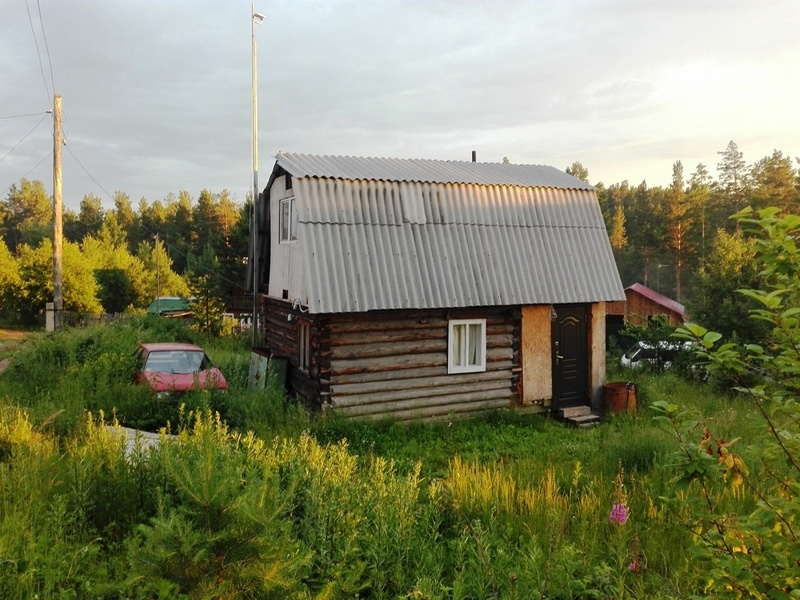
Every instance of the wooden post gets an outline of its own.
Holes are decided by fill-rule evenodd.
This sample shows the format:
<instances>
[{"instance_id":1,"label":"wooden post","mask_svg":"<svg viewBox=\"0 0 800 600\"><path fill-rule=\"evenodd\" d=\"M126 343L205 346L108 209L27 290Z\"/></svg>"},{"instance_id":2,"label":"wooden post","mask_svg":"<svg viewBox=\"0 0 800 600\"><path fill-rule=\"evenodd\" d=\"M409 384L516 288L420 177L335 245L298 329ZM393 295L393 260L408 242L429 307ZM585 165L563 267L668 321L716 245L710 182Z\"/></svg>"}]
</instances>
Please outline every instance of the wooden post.
<instances>
[{"instance_id":1,"label":"wooden post","mask_svg":"<svg viewBox=\"0 0 800 600\"><path fill-rule=\"evenodd\" d=\"M62 217L63 210L62 193L61 149L63 144L61 100L61 95L55 95L53 112L54 120L54 142L53 153L54 157L53 170L53 265L54 315L54 330L60 330L63 325L63 298L62 275L62 250L63 240Z\"/></svg>"}]
</instances>

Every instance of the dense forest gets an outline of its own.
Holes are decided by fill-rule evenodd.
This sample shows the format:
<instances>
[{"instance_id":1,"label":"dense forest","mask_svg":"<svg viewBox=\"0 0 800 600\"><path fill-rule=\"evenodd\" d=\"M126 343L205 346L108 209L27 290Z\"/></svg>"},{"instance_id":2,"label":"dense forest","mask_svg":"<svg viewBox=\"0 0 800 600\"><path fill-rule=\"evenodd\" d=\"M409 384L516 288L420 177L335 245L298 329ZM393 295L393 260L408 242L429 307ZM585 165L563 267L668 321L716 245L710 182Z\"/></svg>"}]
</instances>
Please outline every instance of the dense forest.
<instances>
[{"instance_id":1,"label":"dense forest","mask_svg":"<svg viewBox=\"0 0 800 600\"><path fill-rule=\"evenodd\" d=\"M186 190L151 203L142 198L135 210L128 195L119 191L113 197L114 209L104 210L100 198L90 194L83 198L78 212L65 210L63 216L63 290L65 311L80 313L115 313L146 308L155 296L208 297L226 299L244 296L245 278L249 239L249 216L253 202L235 203L226 190L216 194L203 189L195 202ZM52 297L52 203L41 181L23 180L11 187L0 207L0 312L5 319L17 318L29 324Z\"/></svg>"},{"instance_id":2,"label":"dense forest","mask_svg":"<svg viewBox=\"0 0 800 600\"><path fill-rule=\"evenodd\" d=\"M749 305L733 291L741 287L758 287L759 274L753 269L752 248L730 216L748 205L758 209L773 205L788 213L800 213L800 158L796 164L779 150L749 165L733 140L718 155L716 180L701 163L689 175L680 160L673 164L671 186L649 188L645 180L634 186L625 181L611 185L594 182L624 286L640 282L685 304L692 318L725 333L751 338L756 332L741 329L754 326L745 318ZM242 296L244 292L251 200L237 204L226 190L216 194L203 189L195 201L187 191L151 202L142 198L136 207L124 192L114 194L113 209L104 210L101 199L91 194L83 198L78 212L64 211L64 302L67 311L98 313L145 308L156 295L185 295ZM52 297L52 204L42 182L23 180L10 188L0 207L0 312L30 321ZM577 161L565 170L570 174L590 182L588 169Z\"/></svg>"}]
</instances>

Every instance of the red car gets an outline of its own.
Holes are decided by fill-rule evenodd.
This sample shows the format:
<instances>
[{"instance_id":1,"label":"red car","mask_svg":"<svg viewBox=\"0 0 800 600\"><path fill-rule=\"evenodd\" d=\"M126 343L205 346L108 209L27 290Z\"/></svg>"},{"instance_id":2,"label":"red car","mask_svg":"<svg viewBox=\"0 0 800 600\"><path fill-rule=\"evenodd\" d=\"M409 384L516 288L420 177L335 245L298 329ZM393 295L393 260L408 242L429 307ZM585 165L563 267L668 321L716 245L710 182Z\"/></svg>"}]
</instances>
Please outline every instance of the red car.
<instances>
[{"instance_id":1,"label":"red car","mask_svg":"<svg viewBox=\"0 0 800 600\"><path fill-rule=\"evenodd\" d=\"M227 390L228 385L221 371L213 365L203 349L197 345L182 343L143 343L135 351L136 365L134 380L136 384L147 385L161 397L174 392L182 392L194 389L210 389Z\"/></svg>"}]
</instances>

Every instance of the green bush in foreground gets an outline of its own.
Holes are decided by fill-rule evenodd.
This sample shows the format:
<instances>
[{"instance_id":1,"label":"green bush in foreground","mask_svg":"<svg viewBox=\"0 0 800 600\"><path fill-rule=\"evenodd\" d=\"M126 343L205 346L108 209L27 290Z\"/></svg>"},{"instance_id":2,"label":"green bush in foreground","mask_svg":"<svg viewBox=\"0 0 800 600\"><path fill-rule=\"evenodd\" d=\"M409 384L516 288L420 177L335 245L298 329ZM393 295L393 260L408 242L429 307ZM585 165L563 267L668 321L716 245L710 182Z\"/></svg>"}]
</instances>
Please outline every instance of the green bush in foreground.
<instances>
[{"instance_id":1,"label":"green bush in foreground","mask_svg":"<svg viewBox=\"0 0 800 600\"><path fill-rule=\"evenodd\" d=\"M247 349L237 340L199 341L231 377L231 390L221 398L202 392L185 395L183 404L165 405L129 383L117 368L140 340L184 335L160 323L136 320L113 327L61 333L26 347L25 360L0 377L0 597L183 598L223 597L370 598L682 598L716 591L707 585L710 568L691 554L695 498L679 494L674 505L659 498L674 496L670 458L676 447L674 437L654 427L647 406L663 407L662 400L693 405L712 417L713 438L758 440L741 416L753 410L740 400L710 397L708 389L670 375L636 374L642 404L639 414L610 416L599 428L575 431L544 417L496 412L475 420L433 424L357 423L321 418L311 422L272 380L265 390L246 390ZM116 416L126 424L145 421L154 429L170 423L159 447L128 452L122 440L104 425ZM715 484L715 509L732 518L752 513L764 488ZM741 453L748 464L755 451Z\"/></svg>"},{"instance_id":2,"label":"green bush in foreground","mask_svg":"<svg viewBox=\"0 0 800 600\"><path fill-rule=\"evenodd\" d=\"M2 512L0 530L0 597L60 597L65 590L75 590L77 597L134 598L224 597L229 598L498 598L681 597L681 591L694 585L695 577L683 553L685 533L652 498L646 478L619 472L616 477L594 476L575 464L567 482L560 481L553 470L524 478L508 467L453 458L443 478L424 479L418 465L399 473L392 461L378 456L356 457L344 442L323 446L307 434L294 439L276 437L272 442L234 432L208 410L184 418L191 425L151 450L140 447L127 456L124 441L92 417L61 450L52 435L39 432L19 409L4 409L0 423ZM625 505L625 519L611 518L616 505Z\"/></svg>"},{"instance_id":3,"label":"green bush in foreground","mask_svg":"<svg viewBox=\"0 0 800 600\"><path fill-rule=\"evenodd\" d=\"M762 432L760 442L749 452L754 461L737 452L739 438L723 436L711 421L703 420L667 401L656 402L662 424L673 432L681 447L674 457L679 470L680 495L671 498L674 507L680 506L681 516L696 538L695 554L709 570L704 592L718 596L762 598L800 598L800 403L800 257L796 243L800 233L800 216L777 217L777 208L757 211L746 210L735 216L752 237L757 262L768 286L766 290L739 290L743 294L757 301L760 307L751 312L753 318L770 326L771 334L764 345L750 344L740 349L732 343L718 344L722 336L691 323L683 327L682 336L694 340L703 348L711 375L723 374L741 382L737 389L754 404ZM747 511L727 501L732 495L754 499ZM762 383L752 384L754 371L762 378Z\"/></svg>"}]
</instances>

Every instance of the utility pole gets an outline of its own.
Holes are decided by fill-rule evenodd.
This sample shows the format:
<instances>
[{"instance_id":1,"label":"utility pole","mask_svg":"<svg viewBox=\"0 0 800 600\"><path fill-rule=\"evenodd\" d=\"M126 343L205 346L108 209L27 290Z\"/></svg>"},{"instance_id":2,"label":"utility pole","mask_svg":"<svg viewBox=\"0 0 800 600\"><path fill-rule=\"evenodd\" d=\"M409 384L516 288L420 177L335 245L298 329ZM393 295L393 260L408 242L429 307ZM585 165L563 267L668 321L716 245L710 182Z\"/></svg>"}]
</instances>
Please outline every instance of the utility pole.
<instances>
[{"instance_id":1,"label":"utility pole","mask_svg":"<svg viewBox=\"0 0 800 600\"><path fill-rule=\"evenodd\" d=\"M155 247L157 273L156 274L157 283L156 296L156 316L160 316L160 256L159 239L159 235L157 232L154 237L155 237Z\"/></svg>"},{"instance_id":2,"label":"utility pole","mask_svg":"<svg viewBox=\"0 0 800 600\"><path fill-rule=\"evenodd\" d=\"M63 325L63 297L62 274L62 253L63 239L62 216L63 211L62 190L61 150L63 143L61 100L61 95L55 95L53 113L54 118L53 177L53 255L54 327L56 331L61 329Z\"/></svg>"},{"instance_id":3,"label":"utility pole","mask_svg":"<svg viewBox=\"0 0 800 600\"><path fill-rule=\"evenodd\" d=\"M258 201L259 192L258 187L258 114L257 91L257 55L255 33L255 25L262 23L266 17L256 12L252 3L251 8L252 86L252 159L253 181L253 202L251 235L253 246L252 278L253 290L252 339L253 348L257 346L258 336L258 317L260 282L258 232L259 232Z\"/></svg>"}]
</instances>

